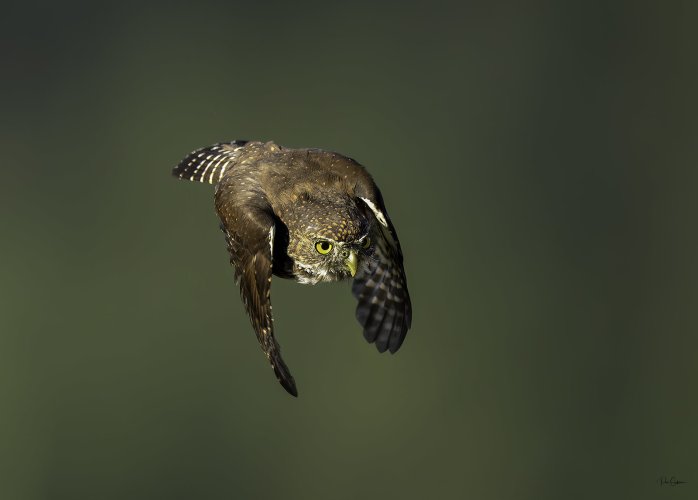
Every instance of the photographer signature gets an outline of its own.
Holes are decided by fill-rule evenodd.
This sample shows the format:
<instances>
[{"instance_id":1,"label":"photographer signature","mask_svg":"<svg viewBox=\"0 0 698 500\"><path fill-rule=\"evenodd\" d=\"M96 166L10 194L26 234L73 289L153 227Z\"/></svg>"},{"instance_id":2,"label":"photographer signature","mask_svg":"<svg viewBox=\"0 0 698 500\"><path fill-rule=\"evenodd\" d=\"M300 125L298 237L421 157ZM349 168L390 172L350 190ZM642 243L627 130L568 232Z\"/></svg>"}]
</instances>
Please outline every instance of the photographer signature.
<instances>
[{"instance_id":1,"label":"photographer signature","mask_svg":"<svg viewBox=\"0 0 698 500\"><path fill-rule=\"evenodd\" d=\"M669 477L665 476L661 476L658 480L659 485L661 486L668 485L675 486L683 484L687 484L687 482L686 481L682 481L677 478L674 476Z\"/></svg>"}]
</instances>

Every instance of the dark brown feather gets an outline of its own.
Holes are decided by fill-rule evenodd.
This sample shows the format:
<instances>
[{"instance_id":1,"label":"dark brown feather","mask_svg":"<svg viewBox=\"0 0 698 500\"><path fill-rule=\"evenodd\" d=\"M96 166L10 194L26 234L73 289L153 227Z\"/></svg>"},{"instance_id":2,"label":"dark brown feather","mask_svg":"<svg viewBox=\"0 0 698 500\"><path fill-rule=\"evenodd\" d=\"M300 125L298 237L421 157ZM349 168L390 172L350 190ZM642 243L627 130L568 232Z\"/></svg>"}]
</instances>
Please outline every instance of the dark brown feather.
<instances>
[{"instance_id":1,"label":"dark brown feather","mask_svg":"<svg viewBox=\"0 0 698 500\"><path fill-rule=\"evenodd\" d=\"M274 335L270 293L273 265L270 238L273 242L274 230L274 219L268 212L258 207L226 203L226 197L223 190L218 190L216 198L216 206L222 225L236 278L239 282L241 296L262 349L269 361L277 378L286 391L293 396L298 395L294 379L281 356L280 349Z\"/></svg>"}]
</instances>

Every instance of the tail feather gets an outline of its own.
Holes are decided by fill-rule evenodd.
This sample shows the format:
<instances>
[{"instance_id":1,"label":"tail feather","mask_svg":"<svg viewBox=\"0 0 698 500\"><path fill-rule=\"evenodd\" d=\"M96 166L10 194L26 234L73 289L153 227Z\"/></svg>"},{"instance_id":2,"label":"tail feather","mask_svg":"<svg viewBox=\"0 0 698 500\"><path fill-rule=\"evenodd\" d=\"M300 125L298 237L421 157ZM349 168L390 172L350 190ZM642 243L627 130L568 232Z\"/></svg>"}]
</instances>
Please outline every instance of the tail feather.
<instances>
[{"instance_id":1,"label":"tail feather","mask_svg":"<svg viewBox=\"0 0 698 500\"><path fill-rule=\"evenodd\" d=\"M237 160L241 153L243 148L248 141L241 140L237 140L229 143L219 143L196 150L185 157L172 171L173 176L186 180L197 181L203 183L215 184L222 178L226 170L232 166Z\"/></svg>"}]
</instances>

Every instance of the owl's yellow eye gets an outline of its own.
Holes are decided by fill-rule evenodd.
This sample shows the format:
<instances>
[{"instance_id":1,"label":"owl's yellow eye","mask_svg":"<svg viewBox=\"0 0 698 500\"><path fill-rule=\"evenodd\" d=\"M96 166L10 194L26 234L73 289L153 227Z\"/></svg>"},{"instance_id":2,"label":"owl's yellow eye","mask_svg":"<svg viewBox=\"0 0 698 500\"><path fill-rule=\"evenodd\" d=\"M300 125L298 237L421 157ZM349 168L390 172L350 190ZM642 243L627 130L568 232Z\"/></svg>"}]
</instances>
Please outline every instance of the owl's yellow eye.
<instances>
[{"instance_id":1,"label":"owl's yellow eye","mask_svg":"<svg viewBox=\"0 0 698 500\"><path fill-rule=\"evenodd\" d=\"M328 254L332 249L333 245L330 242L326 241L320 241L315 244L316 251L317 250L320 254L324 255Z\"/></svg>"},{"instance_id":2,"label":"owl's yellow eye","mask_svg":"<svg viewBox=\"0 0 698 500\"><path fill-rule=\"evenodd\" d=\"M370 247L371 243L371 241L369 237L366 237L362 243L362 247L363 249L367 249Z\"/></svg>"}]
</instances>

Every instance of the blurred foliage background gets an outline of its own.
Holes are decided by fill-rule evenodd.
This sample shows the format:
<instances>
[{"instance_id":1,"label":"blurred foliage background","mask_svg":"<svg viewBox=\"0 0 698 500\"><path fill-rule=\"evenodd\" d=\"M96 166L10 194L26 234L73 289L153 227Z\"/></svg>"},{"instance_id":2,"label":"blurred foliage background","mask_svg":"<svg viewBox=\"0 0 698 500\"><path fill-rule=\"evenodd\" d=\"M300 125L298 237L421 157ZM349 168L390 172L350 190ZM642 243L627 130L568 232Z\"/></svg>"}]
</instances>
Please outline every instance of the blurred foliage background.
<instances>
[{"instance_id":1,"label":"blurred foliage background","mask_svg":"<svg viewBox=\"0 0 698 500\"><path fill-rule=\"evenodd\" d=\"M0 216L0 497L4 499L457 498L695 498L698 479L697 329L698 43L696 2L255 2L85 3L67 1L3 6ZM414 306L413 328L397 356L380 355L361 338L348 284L307 287L275 279L272 293L278 338L300 389L297 401L286 395L267 366L241 305L212 203L212 188L171 179L170 168L192 149L235 138L270 140L292 147L319 147L348 154L368 167L382 189L402 243ZM663 474L689 482L674 488L657 484Z\"/></svg>"}]
</instances>

